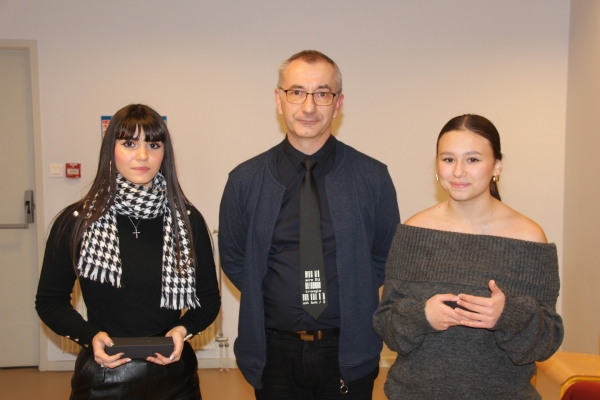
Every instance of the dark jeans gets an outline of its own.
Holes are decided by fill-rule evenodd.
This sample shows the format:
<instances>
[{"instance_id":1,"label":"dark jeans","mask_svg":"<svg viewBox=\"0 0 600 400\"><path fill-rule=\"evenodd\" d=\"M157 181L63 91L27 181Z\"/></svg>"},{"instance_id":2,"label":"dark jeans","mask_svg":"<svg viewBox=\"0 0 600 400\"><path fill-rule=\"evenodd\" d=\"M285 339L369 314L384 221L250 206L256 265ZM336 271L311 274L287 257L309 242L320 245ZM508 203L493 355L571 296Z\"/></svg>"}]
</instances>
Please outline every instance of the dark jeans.
<instances>
[{"instance_id":1,"label":"dark jeans","mask_svg":"<svg viewBox=\"0 0 600 400\"><path fill-rule=\"evenodd\" d=\"M340 390L342 377L339 369L338 350L338 337L315 341L304 341L267 330L267 360L262 379L263 383L263 389L255 390L256 400L327 400L331 399L358 400L371 400L374 383L379 371L378 366L366 376L351 382L345 382L348 389L346 394L342 394Z\"/></svg>"}]
</instances>

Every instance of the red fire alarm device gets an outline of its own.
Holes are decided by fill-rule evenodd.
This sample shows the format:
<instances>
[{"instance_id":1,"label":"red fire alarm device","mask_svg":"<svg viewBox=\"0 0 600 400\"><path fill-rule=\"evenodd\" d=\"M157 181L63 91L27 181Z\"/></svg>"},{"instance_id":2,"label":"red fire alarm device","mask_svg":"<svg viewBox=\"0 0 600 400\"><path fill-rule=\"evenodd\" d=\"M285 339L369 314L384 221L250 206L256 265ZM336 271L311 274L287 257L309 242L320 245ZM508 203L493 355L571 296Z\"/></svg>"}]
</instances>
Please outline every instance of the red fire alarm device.
<instances>
[{"instance_id":1,"label":"red fire alarm device","mask_svg":"<svg viewBox=\"0 0 600 400\"><path fill-rule=\"evenodd\" d=\"M66 166L66 177L72 179L81 178L81 164L79 163L67 163Z\"/></svg>"}]
</instances>

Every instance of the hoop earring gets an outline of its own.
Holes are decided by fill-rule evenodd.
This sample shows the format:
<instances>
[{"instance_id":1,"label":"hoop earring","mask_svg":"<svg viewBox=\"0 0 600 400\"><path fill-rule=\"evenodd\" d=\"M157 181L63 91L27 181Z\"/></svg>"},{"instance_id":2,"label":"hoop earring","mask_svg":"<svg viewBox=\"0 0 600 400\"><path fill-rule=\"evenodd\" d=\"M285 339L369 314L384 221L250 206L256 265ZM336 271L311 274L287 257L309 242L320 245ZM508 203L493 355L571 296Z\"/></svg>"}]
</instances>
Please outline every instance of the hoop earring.
<instances>
[{"instance_id":1,"label":"hoop earring","mask_svg":"<svg viewBox=\"0 0 600 400\"><path fill-rule=\"evenodd\" d=\"M436 179L436 182L439 182L439 177L437 173L435 175Z\"/></svg>"}]
</instances>

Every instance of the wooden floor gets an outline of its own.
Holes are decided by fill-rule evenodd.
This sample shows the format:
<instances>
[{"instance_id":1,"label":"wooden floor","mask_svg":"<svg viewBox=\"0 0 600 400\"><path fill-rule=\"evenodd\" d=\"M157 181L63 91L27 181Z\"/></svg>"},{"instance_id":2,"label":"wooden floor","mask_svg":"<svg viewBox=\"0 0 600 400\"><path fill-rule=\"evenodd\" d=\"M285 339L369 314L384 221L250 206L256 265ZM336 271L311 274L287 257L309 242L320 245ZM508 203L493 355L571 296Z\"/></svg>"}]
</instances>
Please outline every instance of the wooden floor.
<instances>
[{"instance_id":1,"label":"wooden floor","mask_svg":"<svg viewBox=\"0 0 600 400\"><path fill-rule=\"evenodd\" d=\"M0 400L9 400L32 399L39 400L67 400L70 393L70 381L72 372L41 372L34 368L9 368L0 370ZM246 382L237 368L222 372L212 369L199 369L199 373L203 400L255 400L254 392L250 385ZM382 400L387 399L383 393L383 385L387 376L388 368L381 368L379 376L375 383L373 400Z\"/></svg>"},{"instance_id":2,"label":"wooden floor","mask_svg":"<svg viewBox=\"0 0 600 400\"><path fill-rule=\"evenodd\" d=\"M34 368L12 368L0 369L0 400L67 400L70 393L70 381L72 372L41 372ZM226 372L222 372L214 369L199 369L199 373L203 400L255 400L254 392L250 385L245 381L238 369L232 369ZM537 389L542 396L542 400L558 400L560 388L542 373L538 376ZM372 400L386 400L383 389L389 368L380 368L380 373L376 381Z\"/></svg>"}]
</instances>

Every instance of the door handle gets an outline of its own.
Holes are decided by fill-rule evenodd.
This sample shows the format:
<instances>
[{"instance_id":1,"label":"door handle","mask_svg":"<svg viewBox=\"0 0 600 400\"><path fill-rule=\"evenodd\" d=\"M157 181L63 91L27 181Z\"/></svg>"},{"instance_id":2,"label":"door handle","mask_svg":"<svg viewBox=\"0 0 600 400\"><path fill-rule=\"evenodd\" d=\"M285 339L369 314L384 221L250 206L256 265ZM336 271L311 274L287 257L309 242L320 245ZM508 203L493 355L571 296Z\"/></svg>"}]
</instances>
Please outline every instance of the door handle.
<instances>
[{"instance_id":1,"label":"door handle","mask_svg":"<svg viewBox=\"0 0 600 400\"><path fill-rule=\"evenodd\" d=\"M24 203L25 223L21 224L0 224L0 229L27 229L29 224L34 223L34 213L35 207L33 194L33 190L25 190Z\"/></svg>"}]
</instances>

